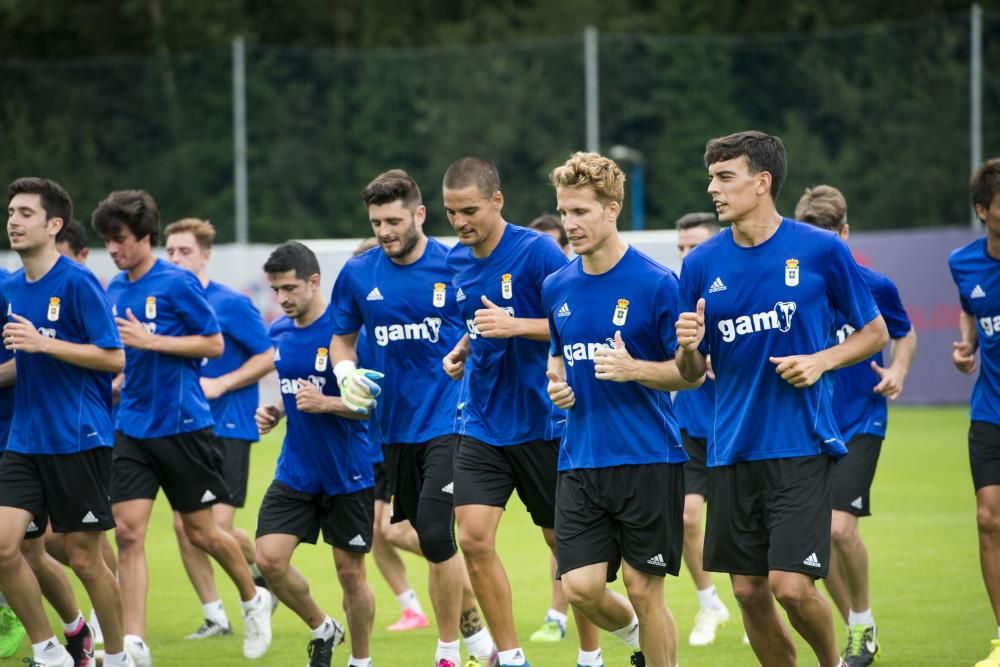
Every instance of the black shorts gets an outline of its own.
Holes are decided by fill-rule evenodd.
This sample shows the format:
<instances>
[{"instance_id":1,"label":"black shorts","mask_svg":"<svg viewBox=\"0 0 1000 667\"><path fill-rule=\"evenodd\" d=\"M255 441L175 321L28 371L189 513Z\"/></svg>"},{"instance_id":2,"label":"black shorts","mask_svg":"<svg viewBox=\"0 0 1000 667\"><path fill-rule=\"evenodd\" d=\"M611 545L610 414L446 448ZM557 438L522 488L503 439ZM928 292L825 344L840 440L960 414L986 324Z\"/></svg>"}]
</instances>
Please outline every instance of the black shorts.
<instances>
[{"instance_id":1,"label":"black shorts","mask_svg":"<svg viewBox=\"0 0 1000 667\"><path fill-rule=\"evenodd\" d=\"M684 465L684 474L685 494L694 494L707 497L707 473L706 460L707 438L698 438L690 436L687 431L681 429L682 445L689 458Z\"/></svg>"},{"instance_id":2,"label":"black shorts","mask_svg":"<svg viewBox=\"0 0 1000 667\"><path fill-rule=\"evenodd\" d=\"M424 500L439 500L447 506L449 515L453 514L454 480L454 465L455 453L459 437L455 435L444 435L421 444L393 444L386 447L386 466L392 489L392 523L408 520L415 524L418 516L418 508Z\"/></svg>"},{"instance_id":3,"label":"black shorts","mask_svg":"<svg viewBox=\"0 0 1000 667\"><path fill-rule=\"evenodd\" d=\"M881 449L882 438L874 435L857 435L847 444L848 454L837 461L833 468L833 509L861 517L871 515L870 500L870 493Z\"/></svg>"},{"instance_id":4,"label":"black shorts","mask_svg":"<svg viewBox=\"0 0 1000 667\"><path fill-rule=\"evenodd\" d=\"M461 436L455 452L454 477L454 505L484 505L504 508L515 488L535 524L543 528L554 528L555 487L557 482L558 440L537 440L510 446L493 446L467 436Z\"/></svg>"},{"instance_id":5,"label":"black shorts","mask_svg":"<svg viewBox=\"0 0 1000 667\"><path fill-rule=\"evenodd\" d=\"M256 537L272 534L287 534L298 537L300 541L315 545L321 528L325 543L342 550L367 554L371 550L374 514L374 492L372 486L351 494L331 496L298 492L280 481L274 480L268 488L259 510Z\"/></svg>"},{"instance_id":6,"label":"black shorts","mask_svg":"<svg viewBox=\"0 0 1000 667\"><path fill-rule=\"evenodd\" d=\"M223 478L230 493L229 499L219 501L237 508L245 507L247 493L250 462L251 442L246 440L215 436L214 441L215 448L223 462L221 467Z\"/></svg>"},{"instance_id":7,"label":"black shorts","mask_svg":"<svg viewBox=\"0 0 1000 667\"><path fill-rule=\"evenodd\" d=\"M136 439L119 432L116 436L112 469L111 502L115 503L137 499L155 499L161 485L173 510L180 513L190 513L210 507L218 502L228 502L229 491L222 473L222 459L215 445L215 437L210 428L197 431L159 438Z\"/></svg>"},{"instance_id":8,"label":"black shorts","mask_svg":"<svg viewBox=\"0 0 1000 667\"><path fill-rule=\"evenodd\" d=\"M60 533L109 530L115 526L108 493L110 481L112 452L110 447L98 447L77 453L61 455L29 454L7 451L0 460L0 505L18 508L31 513L33 517L25 536L30 539L43 536L50 521L54 532Z\"/></svg>"},{"instance_id":9,"label":"black shorts","mask_svg":"<svg viewBox=\"0 0 1000 667\"><path fill-rule=\"evenodd\" d=\"M994 485L1000 485L1000 425L981 421L974 421L969 425L968 440L970 464L975 491L987 486Z\"/></svg>"},{"instance_id":10,"label":"black shorts","mask_svg":"<svg viewBox=\"0 0 1000 667\"><path fill-rule=\"evenodd\" d=\"M704 570L765 577L771 571L800 572L816 578L824 578L828 572L832 515L832 470L835 460L825 454L803 457L741 462L726 466L709 468L708 480L709 498L704 549Z\"/></svg>"},{"instance_id":11,"label":"black shorts","mask_svg":"<svg viewBox=\"0 0 1000 667\"><path fill-rule=\"evenodd\" d=\"M384 462L377 462L373 464L374 487L373 488L374 500L388 503L391 499L391 490L388 483L388 479L386 473L386 467Z\"/></svg>"},{"instance_id":12,"label":"black shorts","mask_svg":"<svg viewBox=\"0 0 1000 667\"><path fill-rule=\"evenodd\" d=\"M622 558L635 569L655 575L679 574L683 544L684 464L657 464L616 466L607 468L569 470L560 473L557 490L555 535L559 574L597 563L608 562L607 581L614 581Z\"/></svg>"}]
</instances>

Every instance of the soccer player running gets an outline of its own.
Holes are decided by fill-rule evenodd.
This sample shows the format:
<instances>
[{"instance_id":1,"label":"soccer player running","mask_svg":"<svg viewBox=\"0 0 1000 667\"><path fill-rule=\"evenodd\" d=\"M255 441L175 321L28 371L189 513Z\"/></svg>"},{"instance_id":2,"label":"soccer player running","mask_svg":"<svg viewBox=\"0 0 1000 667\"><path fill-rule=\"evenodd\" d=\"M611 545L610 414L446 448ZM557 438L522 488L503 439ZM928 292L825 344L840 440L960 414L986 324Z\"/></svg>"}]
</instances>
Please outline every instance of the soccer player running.
<instances>
[{"instance_id":1,"label":"soccer player running","mask_svg":"<svg viewBox=\"0 0 1000 667\"><path fill-rule=\"evenodd\" d=\"M718 628L730 620L730 613L719 597L710 575L703 568L704 537L702 527L702 516L707 493L707 473L706 462L707 440L715 418L715 390L710 367L702 386L690 391L679 392L675 398L674 406L684 449L690 459L685 464L684 483L685 487L684 510L684 537L683 558L696 588L699 608L687 642L692 646L705 646L714 642ZM715 213L688 213L677 220L679 257L683 261L692 250L720 232L720 227Z\"/></svg>"},{"instance_id":2,"label":"soccer player running","mask_svg":"<svg viewBox=\"0 0 1000 667\"><path fill-rule=\"evenodd\" d=\"M130 665L123 647L121 590L102 556L100 535L115 525L108 496L114 435L110 415L111 377L124 367L125 358L110 307L98 281L89 271L62 257L56 249L56 234L72 216L72 202L64 189L52 180L22 177L9 185L8 232L11 246L20 256L24 267L5 282L3 292L5 318L3 346L15 355L16 375L14 415L4 456L0 462L0 586L33 642L33 665L67 667L93 664L92 646L78 646L72 657L52 635L42 606L39 582L20 553L27 531L40 538L50 519L55 532L65 534L65 547L70 565L86 589L104 629L107 652L104 665ZM77 610L76 633L79 637L90 634Z\"/></svg>"},{"instance_id":3,"label":"soccer player running","mask_svg":"<svg viewBox=\"0 0 1000 667\"><path fill-rule=\"evenodd\" d=\"M256 538L257 564L275 595L306 623L313 637L308 646L309 667L329 667L333 649L344 640L344 628L322 611L310 594L307 580L289 562L299 542L315 543L322 528L324 541L331 545L336 572L343 591L343 603L351 636L352 654L348 666L369 667L371 663L369 642L374 618L374 595L366 579L364 556L371 549L373 524L373 472L366 432L367 411L355 412L342 401L328 350L335 320L320 290L320 266L314 253L302 243L291 241L276 248L262 267L285 315L274 322L269 332L275 348L274 362L278 372L282 403L260 407L255 418L262 435L271 431L281 418L287 416L287 427L274 478L259 509Z\"/></svg>"},{"instance_id":4,"label":"soccer player running","mask_svg":"<svg viewBox=\"0 0 1000 667\"><path fill-rule=\"evenodd\" d=\"M455 542L453 488L458 388L436 363L455 346L465 332L447 264L448 247L422 233L426 212L418 185L404 170L394 169L377 176L360 194L380 246L348 261L336 280L332 297L335 325L331 348L340 390L352 405L366 410L371 400L371 372L356 366L358 331L366 329L367 355L376 370L387 377L372 426L385 444L387 475L393 499L391 518L394 522L409 520L416 530L421 551L429 565L429 593L437 621L439 637L435 657L437 667L455 667L460 663L459 630L473 657L490 664L495 650L488 630L482 627L466 568Z\"/></svg>"},{"instance_id":5,"label":"soccer player running","mask_svg":"<svg viewBox=\"0 0 1000 667\"><path fill-rule=\"evenodd\" d=\"M547 398L545 375L549 333L541 298L541 284L548 275L568 262L551 237L507 223L502 216L503 196L496 167L479 157L465 157L451 164L443 178L443 197L446 213L461 242L449 252L448 261L459 307L467 332L442 362L446 373L457 381L465 375L467 383L459 443L455 455L454 498L461 546L475 593L499 651L500 666L527 665L514 625L510 584L495 547L497 529L505 506L515 488L550 547L554 549L554 505L559 441L565 416ZM596 627L580 614L576 616L580 641L579 665L602 665Z\"/></svg>"},{"instance_id":6,"label":"soccer player running","mask_svg":"<svg viewBox=\"0 0 1000 667\"><path fill-rule=\"evenodd\" d=\"M570 243L580 258L546 278L542 295L551 335L547 392L555 405L569 412L560 450L556 510L556 550L563 588L570 603L600 627L626 641L634 651L630 664L672 667L677 664L677 629L664 601L663 576L679 572L683 539L684 463L686 459L668 391L697 387L702 377L691 382L681 377L674 361L678 291L677 276L623 241L616 228L624 197L624 174L614 161L594 153L576 153L550 175ZM607 589L607 582L615 580L620 564L629 600Z\"/></svg>"},{"instance_id":7,"label":"soccer player running","mask_svg":"<svg viewBox=\"0 0 1000 667\"><path fill-rule=\"evenodd\" d=\"M251 444L260 438L253 416L259 404L258 381L273 369L273 349L259 311L248 297L208 278L208 267L216 229L207 221L195 218L186 218L165 226L164 233L167 256L170 262L194 273L204 289L205 298L215 312L225 343L222 357L202 360L200 385L212 411L214 437L212 443L222 462L221 469L230 495L211 507L217 524L235 539L252 571L256 570L254 547L246 532L233 524L236 510L245 506L248 482ZM211 563L206 553L192 545L186 534L180 513L174 512L174 524L184 568L203 606L204 623L186 639L199 639L232 634L231 626L215 584ZM255 584L265 586L264 579L255 573Z\"/></svg>"},{"instance_id":8,"label":"soccer player running","mask_svg":"<svg viewBox=\"0 0 1000 667\"><path fill-rule=\"evenodd\" d=\"M832 549L828 576L825 583L847 626L848 641L843 657L849 667L865 667L875 660L879 651L876 628L869 601L868 552L859 532L858 518L871 515L870 492L887 426L887 399L896 399L901 393L916 350L917 339L894 283L884 274L859 265L859 270L885 321L892 344L891 363L883 368L882 352L835 373L833 398L837 424L849 452L833 469ZM806 189L795 208L796 219L836 233L845 243L849 235L846 199L838 189L826 184ZM834 326L837 344L842 342L855 331L838 313Z\"/></svg>"},{"instance_id":9,"label":"soccer player running","mask_svg":"<svg viewBox=\"0 0 1000 667\"><path fill-rule=\"evenodd\" d=\"M211 507L230 495L213 449L212 414L199 382L201 359L221 356L224 343L216 317L195 274L155 258L151 249L159 234L159 214L154 198L142 190L110 192L93 213L92 224L102 238L115 265L123 271L111 281L107 290L126 351L125 383L121 391L117 428L120 433L114 452L111 496L116 522L116 537L119 549L119 571L125 611L126 647L139 667L153 663L145 638L148 579L145 538L154 501L161 486L174 511L179 512L189 541L209 554L224 568L239 591L244 617L244 657L261 658L270 644L271 597L267 590L255 586L248 566L236 540L218 525Z\"/></svg>"},{"instance_id":10,"label":"soccer player running","mask_svg":"<svg viewBox=\"0 0 1000 667\"><path fill-rule=\"evenodd\" d=\"M847 247L834 234L780 216L774 204L786 171L786 152L780 138L752 130L710 140L703 158L711 179L708 188L720 220L732 226L694 250L685 260L680 282L682 313L677 323L677 365L685 378L694 379L705 371L708 354L716 377L716 424L708 444L708 513L704 555L705 570L729 572L750 641L761 664L776 667L796 665L795 644L773 601L777 598L793 626L814 651L821 667L840 665L830 607L813 580L826 576L829 566L833 463L847 452L835 422L830 399L833 378L825 372L857 363L883 348L888 338L885 324ZM836 310L857 330L842 343L826 347Z\"/></svg>"},{"instance_id":11,"label":"soccer player running","mask_svg":"<svg viewBox=\"0 0 1000 667\"><path fill-rule=\"evenodd\" d=\"M975 667L1000 667L1000 158L993 158L979 166L971 179L970 192L975 212L985 228L985 236L953 251L949 258L949 267L957 287L962 311L960 317L960 340L953 344L952 360L959 371L970 375L977 369L976 352L980 352L981 368L971 397L970 424L968 435L970 464L976 496L980 559L983 578L998 627L998 638L992 640L990 654Z\"/></svg>"}]
</instances>

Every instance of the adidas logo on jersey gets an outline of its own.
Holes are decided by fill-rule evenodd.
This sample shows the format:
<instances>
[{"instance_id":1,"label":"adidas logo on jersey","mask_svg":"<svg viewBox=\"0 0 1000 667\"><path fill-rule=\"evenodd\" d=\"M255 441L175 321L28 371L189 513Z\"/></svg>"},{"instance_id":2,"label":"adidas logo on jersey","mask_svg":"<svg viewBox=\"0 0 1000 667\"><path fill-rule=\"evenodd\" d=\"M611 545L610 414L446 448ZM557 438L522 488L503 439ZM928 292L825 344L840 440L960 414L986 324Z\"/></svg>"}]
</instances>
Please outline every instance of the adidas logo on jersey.
<instances>
[{"instance_id":1,"label":"adidas logo on jersey","mask_svg":"<svg viewBox=\"0 0 1000 667\"><path fill-rule=\"evenodd\" d=\"M789 332L792 320L797 308L796 302L777 302L772 310L755 313L751 315L745 315L732 319L720 320L717 325L725 342L733 342L737 335L745 335L757 332L776 329L782 332Z\"/></svg>"},{"instance_id":2,"label":"adidas logo on jersey","mask_svg":"<svg viewBox=\"0 0 1000 667\"><path fill-rule=\"evenodd\" d=\"M647 560L648 564L660 567L666 567L666 563L662 556L663 555L659 553Z\"/></svg>"},{"instance_id":3,"label":"adidas logo on jersey","mask_svg":"<svg viewBox=\"0 0 1000 667\"><path fill-rule=\"evenodd\" d=\"M450 482L443 487L442 487L441 491L448 494L453 494L453 482Z\"/></svg>"},{"instance_id":4,"label":"adidas logo on jersey","mask_svg":"<svg viewBox=\"0 0 1000 667\"><path fill-rule=\"evenodd\" d=\"M820 563L815 552L810 554L807 558L803 560L803 564L811 567L818 568L822 567Z\"/></svg>"},{"instance_id":5,"label":"adidas logo on jersey","mask_svg":"<svg viewBox=\"0 0 1000 667\"><path fill-rule=\"evenodd\" d=\"M92 511L88 511L81 521L81 523L87 524L91 524L98 523L98 519L97 518Z\"/></svg>"},{"instance_id":6,"label":"adidas logo on jersey","mask_svg":"<svg viewBox=\"0 0 1000 667\"><path fill-rule=\"evenodd\" d=\"M567 303L564 302L557 312L557 317L567 317L571 315L571 311Z\"/></svg>"},{"instance_id":7,"label":"adidas logo on jersey","mask_svg":"<svg viewBox=\"0 0 1000 667\"><path fill-rule=\"evenodd\" d=\"M853 507L860 510L863 509L863 498L859 496L853 500L850 504Z\"/></svg>"},{"instance_id":8,"label":"adidas logo on jersey","mask_svg":"<svg viewBox=\"0 0 1000 667\"><path fill-rule=\"evenodd\" d=\"M977 284L973 289L970 294L970 298L974 299L985 298L986 294L985 292L979 284Z\"/></svg>"},{"instance_id":9,"label":"adidas logo on jersey","mask_svg":"<svg viewBox=\"0 0 1000 667\"><path fill-rule=\"evenodd\" d=\"M709 293L714 293L728 290L726 286L722 281L720 277L716 277L712 283L709 289Z\"/></svg>"},{"instance_id":10,"label":"adidas logo on jersey","mask_svg":"<svg viewBox=\"0 0 1000 667\"><path fill-rule=\"evenodd\" d=\"M410 323L375 326L372 330L377 344L383 347L387 346L389 342L404 340L426 340L432 343L438 343L442 322L441 318L435 317L425 317L421 323Z\"/></svg>"},{"instance_id":11,"label":"adidas logo on jersey","mask_svg":"<svg viewBox=\"0 0 1000 667\"><path fill-rule=\"evenodd\" d=\"M362 547L367 546L365 541L361 535L358 534L347 543L351 546L357 546Z\"/></svg>"},{"instance_id":12,"label":"adidas logo on jersey","mask_svg":"<svg viewBox=\"0 0 1000 667\"><path fill-rule=\"evenodd\" d=\"M374 287L368 294L366 298L367 301L380 301L384 299L378 287Z\"/></svg>"},{"instance_id":13,"label":"adidas logo on jersey","mask_svg":"<svg viewBox=\"0 0 1000 667\"><path fill-rule=\"evenodd\" d=\"M201 498L202 503L208 502L218 499L211 491L206 489Z\"/></svg>"}]
</instances>

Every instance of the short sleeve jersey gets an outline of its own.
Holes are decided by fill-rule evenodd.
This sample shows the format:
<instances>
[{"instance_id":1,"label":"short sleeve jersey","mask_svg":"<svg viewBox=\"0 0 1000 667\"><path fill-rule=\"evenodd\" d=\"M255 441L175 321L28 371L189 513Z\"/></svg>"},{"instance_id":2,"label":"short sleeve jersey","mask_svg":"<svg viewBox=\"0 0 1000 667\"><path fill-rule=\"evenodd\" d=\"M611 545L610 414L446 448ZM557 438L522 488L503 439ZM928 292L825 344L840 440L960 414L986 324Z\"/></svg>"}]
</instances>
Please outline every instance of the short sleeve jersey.
<instances>
[{"instance_id":1,"label":"short sleeve jersey","mask_svg":"<svg viewBox=\"0 0 1000 667\"><path fill-rule=\"evenodd\" d=\"M542 303L542 283L549 274L566 265L567 259L550 236L506 223L500 242L490 256L481 259L474 256L471 248L459 245L453 248L448 255L448 265L452 272L457 301L470 339L471 351L466 364L465 375L468 381L460 429L462 433L494 446L508 446L541 439L549 440L561 437L566 415L553 406L546 393L548 343L522 337L506 338L484 338L475 326L475 311L484 307L483 296L516 318L546 318L546 313Z\"/></svg>"},{"instance_id":2,"label":"short sleeve jersey","mask_svg":"<svg viewBox=\"0 0 1000 667\"><path fill-rule=\"evenodd\" d=\"M121 392L117 428L130 437L144 439L165 437L199 430L213 426L212 413L199 384L201 359L190 358L126 347L125 383ZM115 315L125 319L129 310L152 334L169 336L210 335L221 332L215 314L205 297L204 290L194 273L157 259L149 271L137 280L130 282L127 272L122 272L110 282L107 291Z\"/></svg>"},{"instance_id":3,"label":"short sleeve jersey","mask_svg":"<svg viewBox=\"0 0 1000 667\"><path fill-rule=\"evenodd\" d=\"M376 412L376 421L383 443L424 443L433 438L456 432L456 409L459 386L444 373L441 361L463 335L464 330L446 262L448 248L434 239L429 239L424 253L416 262L404 266L396 265L379 246L349 260L338 276L332 294L331 307L334 311L336 335L355 333L364 325L368 333L365 353L372 368L385 374ZM359 339L358 354L362 355L362 343Z\"/></svg>"},{"instance_id":4,"label":"short sleeve jersey","mask_svg":"<svg viewBox=\"0 0 1000 667\"><path fill-rule=\"evenodd\" d=\"M872 391L881 379L870 365L872 361L883 366L882 350L863 361L838 370L834 374L834 410L838 426L844 439L848 442L858 435L870 435L885 438L888 414L887 398ZM859 264L859 270L870 290L877 306L886 323L890 338L898 339L907 335L912 327L894 283L885 275ZM835 334L830 344L842 343L855 329L838 311L835 315Z\"/></svg>"},{"instance_id":5,"label":"short sleeve jersey","mask_svg":"<svg viewBox=\"0 0 1000 667\"><path fill-rule=\"evenodd\" d=\"M694 312L699 298L705 298L705 335L700 351L710 355L716 378L715 427L708 440L707 466L726 466L740 461L773 459L825 454L840 456L847 452L832 411L833 376L825 373L811 388L797 389L778 375L770 358L812 354L826 348L833 324L834 310L842 313L849 324L858 330L880 314L848 248L833 233L785 218L770 238L756 247L738 246L730 228L694 249L685 260L680 280L681 312Z\"/></svg>"},{"instance_id":6,"label":"short sleeve jersey","mask_svg":"<svg viewBox=\"0 0 1000 667\"><path fill-rule=\"evenodd\" d=\"M958 289L962 310L976 319L981 368L971 396L971 420L1000 424L1000 261L988 254L986 237L976 240L952 252L949 258L949 265L953 279Z\"/></svg>"},{"instance_id":7,"label":"short sleeve jersey","mask_svg":"<svg viewBox=\"0 0 1000 667\"><path fill-rule=\"evenodd\" d=\"M69 454L113 445L113 426L110 418L112 374L88 369L59 360L49 354L20 352L14 354L17 371L14 414L8 441L8 450L28 454ZM98 281L90 271L68 259L60 257L52 268L38 280L29 282L22 268L5 282L6 322L14 322L14 314L26 318L44 336L76 344L91 344L104 349L121 349L122 345L109 303Z\"/></svg>"},{"instance_id":8,"label":"short sleeve jersey","mask_svg":"<svg viewBox=\"0 0 1000 667\"><path fill-rule=\"evenodd\" d=\"M283 316L272 324L270 334L275 350L275 363L279 378L279 385L287 420L286 434L278 461L275 479L302 493L320 493L329 496L350 494L373 486L373 471L366 422L344 418L331 414L311 414L297 410L296 397L300 382L312 382L327 396L339 396L339 390L330 361L328 348L333 330L331 310L327 309L323 315L306 327L297 327L291 319Z\"/></svg>"},{"instance_id":9,"label":"short sleeve jersey","mask_svg":"<svg viewBox=\"0 0 1000 667\"><path fill-rule=\"evenodd\" d=\"M551 334L550 356L563 358L567 381L574 391L575 405L567 411L566 425L560 448L559 470L659 463L679 463L686 460L669 393L648 388L637 382L622 383L596 379L594 357L598 350L614 346L616 332L620 332L626 348L633 358L656 362L673 359L676 347L675 323L677 319L678 287L676 275L630 246L617 264L604 274L596 275L586 274L581 258L549 276L544 283L543 296Z\"/></svg>"},{"instance_id":10,"label":"short sleeve jersey","mask_svg":"<svg viewBox=\"0 0 1000 667\"><path fill-rule=\"evenodd\" d=\"M5 450L14 410L15 392L14 385L0 388L0 452ZM6 269L0 268L0 312L6 313L7 305L3 283L12 275ZM14 357L13 352L0 345L0 364L11 361Z\"/></svg>"},{"instance_id":11,"label":"short sleeve jersey","mask_svg":"<svg viewBox=\"0 0 1000 667\"><path fill-rule=\"evenodd\" d=\"M201 375L210 378L215 378L237 370L253 356L265 352L271 348L271 342L259 311L247 296L217 282L210 282L205 289L205 297L215 313L224 338L225 348L221 357L202 360ZM248 386L229 392L209 402L214 424L214 432L220 437L256 442L260 437L253 417L260 401L257 382Z\"/></svg>"}]
</instances>

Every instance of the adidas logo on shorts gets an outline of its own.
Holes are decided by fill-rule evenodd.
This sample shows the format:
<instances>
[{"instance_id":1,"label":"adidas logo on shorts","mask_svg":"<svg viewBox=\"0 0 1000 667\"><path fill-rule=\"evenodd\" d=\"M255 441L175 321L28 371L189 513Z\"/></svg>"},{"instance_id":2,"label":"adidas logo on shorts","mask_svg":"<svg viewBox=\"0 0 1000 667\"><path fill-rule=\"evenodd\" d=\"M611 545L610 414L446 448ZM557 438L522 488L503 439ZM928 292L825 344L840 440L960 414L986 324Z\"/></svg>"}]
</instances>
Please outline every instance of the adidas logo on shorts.
<instances>
[{"instance_id":1,"label":"adidas logo on shorts","mask_svg":"<svg viewBox=\"0 0 1000 667\"><path fill-rule=\"evenodd\" d=\"M211 491L206 489L204 493L201 498L202 503L208 502L216 500L217 496L214 495Z\"/></svg>"},{"instance_id":2,"label":"adidas logo on shorts","mask_svg":"<svg viewBox=\"0 0 1000 667\"><path fill-rule=\"evenodd\" d=\"M358 534L347 543L351 546L358 546L362 547L367 546L365 541L362 536Z\"/></svg>"},{"instance_id":3,"label":"adidas logo on shorts","mask_svg":"<svg viewBox=\"0 0 1000 667\"><path fill-rule=\"evenodd\" d=\"M453 494L453 482L450 482L443 487L442 487L441 491L448 494Z\"/></svg>"},{"instance_id":4,"label":"adidas logo on shorts","mask_svg":"<svg viewBox=\"0 0 1000 667\"><path fill-rule=\"evenodd\" d=\"M97 518L92 511L88 511L81 521L81 523L85 524L89 524L98 523L98 519Z\"/></svg>"},{"instance_id":5,"label":"adidas logo on shorts","mask_svg":"<svg viewBox=\"0 0 1000 667\"><path fill-rule=\"evenodd\" d=\"M803 560L803 564L811 567L818 568L822 567L820 563L815 552L812 552L807 558Z\"/></svg>"},{"instance_id":6,"label":"adidas logo on shorts","mask_svg":"<svg viewBox=\"0 0 1000 667\"><path fill-rule=\"evenodd\" d=\"M656 555L646 561L648 564L660 567L666 567L666 563L661 553Z\"/></svg>"}]
</instances>

